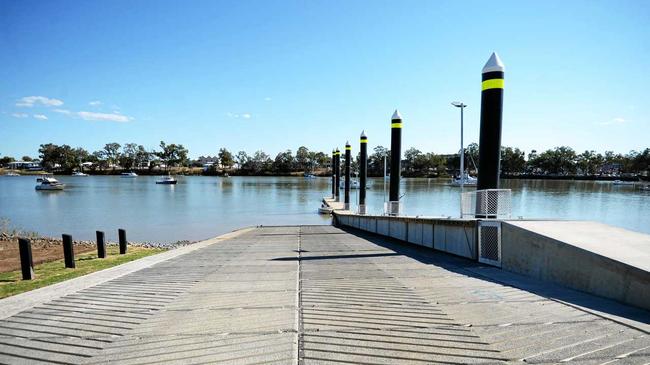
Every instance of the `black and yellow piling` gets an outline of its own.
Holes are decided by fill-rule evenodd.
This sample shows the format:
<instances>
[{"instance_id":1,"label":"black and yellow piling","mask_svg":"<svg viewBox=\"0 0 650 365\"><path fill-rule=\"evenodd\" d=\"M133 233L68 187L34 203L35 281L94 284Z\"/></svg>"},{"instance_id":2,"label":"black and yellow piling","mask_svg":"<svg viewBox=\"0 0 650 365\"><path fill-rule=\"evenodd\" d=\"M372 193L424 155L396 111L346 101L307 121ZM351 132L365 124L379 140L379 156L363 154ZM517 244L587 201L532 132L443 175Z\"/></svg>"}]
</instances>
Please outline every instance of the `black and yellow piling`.
<instances>
[{"instance_id":1,"label":"black and yellow piling","mask_svg":"<svg viewBox=\"0 0 650 365\"><path fill-rule=\"evenodd\" d=\"M335 166L336 152L334 148L332 151L332 155L331 159L330 166L332 173L331 179L332 191L332 199L334 199L336 194L336 179Z\"/></svg>"},{"instance_id":2,"label":"black and yellow piling","mask_svg":"<svg viewBox=\"0 0 650 365\"><path fill-rule=\"evenodd\" d=\"M335 184L335 198L336 202L340 201L340 170L340 150L336 147L335 154L336 158L335 159L335 165L336 163L335 170L336 175Z\"/></svg>"},{"instance_id":3,"label":"black and yellow piling","mask_svg":"<svg viewBox=\"0 0 650 365\"><path fill-rule=\"evenodd\" d=\"M477 190L492 189L497 189L499 185L501 141L504 88L504 66L497 54L493 53L485 65L482 71L482 85L479 146L479 166L477 186Z\"/></svg>"},{"instance_id":4,"label":"black and yellow piling","mask_svg":"<svg viewBox=\"0 0 650 365\"><path fill-rule=\"evenodd\" d=\"M350 191L351 173L350 169L351 159L351 152L352 148L349 142L346 142L345 149L345 168L344 173L345 171L344 192L344 208L348 211L350 208Z\"/></svg>"},{"instance_id":5,"label":"black and yellow piling","mask_svg":"<svg viewBox=\"0 0 650 365\"><path fill-rule=\"evenodd\" d=\"M362 132L360 138L360 155L359 178L359 184L360 182L359 191L359 214L366 214L366 207L365 200L366 202L367 168L367 144L368 140L364 130Z\"/></svg>"},{"instance_id":6,"label":"black and yellow piling","mask_svg":"<svg viewBox=\"0 0 650 365\"><path fill-rule=\"evenodd\" d=\"M403 122L401 116L396 109L391 119L391 160L390 173L389 196L388 214L393 215L399 215L400 209L399 199L400 197L400 187L401 161L401 148L402 126Z\"/></svg>"}]
</instances>

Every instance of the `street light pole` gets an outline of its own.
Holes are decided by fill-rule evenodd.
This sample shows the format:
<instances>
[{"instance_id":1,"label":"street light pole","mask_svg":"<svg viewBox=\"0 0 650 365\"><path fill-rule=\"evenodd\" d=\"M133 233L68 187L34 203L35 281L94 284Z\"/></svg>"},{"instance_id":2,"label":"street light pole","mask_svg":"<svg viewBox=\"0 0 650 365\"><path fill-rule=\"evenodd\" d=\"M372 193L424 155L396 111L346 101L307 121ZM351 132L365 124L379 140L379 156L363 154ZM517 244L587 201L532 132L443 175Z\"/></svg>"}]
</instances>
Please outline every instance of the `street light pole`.
<instances>
[{"instance_id":1,"label":"street light pole","mask_svg":"<svg viewBox=\"0 0 650 365\"><path fill-rule=\"evenodd\" d=\"M463 128L464 108L468 106L461 102L452 102L451 104L456 107L460 108L461 112L461 132L460 145L461 143L460 150L460 193L461 191L460 198L460 216L462 219L462 198L464 191L465 174L464 173L464 149L463 132Z\"/></svg>"}]
</instances>

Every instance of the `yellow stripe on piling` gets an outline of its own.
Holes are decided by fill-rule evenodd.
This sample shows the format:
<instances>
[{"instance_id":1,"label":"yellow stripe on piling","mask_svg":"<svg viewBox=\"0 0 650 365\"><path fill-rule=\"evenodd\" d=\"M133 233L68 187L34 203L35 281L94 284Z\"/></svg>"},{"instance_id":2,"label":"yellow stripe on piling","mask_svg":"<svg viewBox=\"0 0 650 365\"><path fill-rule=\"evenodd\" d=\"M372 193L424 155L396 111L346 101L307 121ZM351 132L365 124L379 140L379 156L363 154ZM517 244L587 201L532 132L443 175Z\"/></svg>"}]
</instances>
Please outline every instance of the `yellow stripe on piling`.
<instances>
[{"instance_id":1,"label":"yellow stripe on piling","mask_svg":"<svg viewBox=\"0 0 650 365\"><path fill-rule=\"evenodd\" d=\"M350 147L346 147L345 150L350 150L351 151L352 150L351 145Z\"/></svg>"},{"instance_id":2,"label":"yellow stripe on piling","mask_svg":"<svg viewBox=\"0 0 650 365\"><path fill-rule=\"evenodd\" d=\"M490 89L503 89L504 87L504 79L489 79L491 80L486 80L482 82L482 91L484 91Z\"/></svg>"},{"instance_id":3,"label":"yellow stripe on piling","mask_svg":"<svg viewBox=\"0 0 650 365\"><path fill-rule=\"evenodd\" d=\"M360 143L367 143L368 140L366 139L360 139Z\"/></svg>"},{"instance_id":4,"label":"yellow stripe on piling","mask_svg":"<svg viewBox=\"0 0 650 365\"><path fill-rule=\"evenodd\" d=\"M398 123L391 123L391 128L402 128L402 123L400 122Z\"/></svg>"}]
</instances>

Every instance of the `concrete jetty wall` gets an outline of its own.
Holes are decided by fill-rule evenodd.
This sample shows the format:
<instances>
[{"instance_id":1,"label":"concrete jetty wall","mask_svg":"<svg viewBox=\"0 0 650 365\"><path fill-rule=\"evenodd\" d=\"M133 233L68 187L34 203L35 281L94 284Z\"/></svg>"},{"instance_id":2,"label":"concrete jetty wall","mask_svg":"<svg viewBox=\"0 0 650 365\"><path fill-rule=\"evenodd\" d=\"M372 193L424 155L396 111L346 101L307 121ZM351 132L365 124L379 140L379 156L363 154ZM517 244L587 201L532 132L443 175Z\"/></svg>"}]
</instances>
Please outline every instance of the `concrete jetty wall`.
<instances>
[{"instance_id":1,"label":"concrete jetty wall","mask_svg":"<svg viewBox=\"0 0 650 365\"><path fill-rule=\"evenodd\" d=\"M351 214L345 211L336 211L334 215L334 223L338 225L347 226L393 238L471 259L477 260L477 220L471 219L424 218L416 217L395 217Z\"/></svg>"},{"instance_id":2,"label":"concrete jetty wall","mask_svg":"<svg viewBox=\"0 0 650 365\"><path fill-rule=\"evenodd\" d=\"M594 222L566 221L513 221L500 221L501 229L500 265L502 269L600 296L645 309L650 311L650 236ZM334 225L351 227L478 261L479 251L478 239L480 219L458 219L361 215L345 210L335 210L333 216Z\"/></svg>"}]
</instances>

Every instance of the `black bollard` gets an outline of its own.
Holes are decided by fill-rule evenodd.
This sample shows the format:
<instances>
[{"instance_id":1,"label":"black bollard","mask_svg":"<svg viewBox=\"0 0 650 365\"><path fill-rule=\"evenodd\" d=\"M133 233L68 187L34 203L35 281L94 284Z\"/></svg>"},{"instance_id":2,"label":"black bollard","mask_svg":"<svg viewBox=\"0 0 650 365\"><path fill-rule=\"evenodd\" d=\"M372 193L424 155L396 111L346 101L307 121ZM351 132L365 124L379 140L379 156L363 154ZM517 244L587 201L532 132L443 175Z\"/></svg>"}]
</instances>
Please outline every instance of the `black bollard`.
<instances>
[{"instance_id":1,"label":"black bollard","mask_svg":"<svg viewBox=\"0 0 650 365\"><path fill-rule=\"evenodd\" d=\"M105 235L103 231L96 231L97 245L97 252L98 258L106 258L106 252Z\"/></svg>"},{"instance_id":2,"label":"black bollard","mask_svg":"<svg viewBox=\"0 0 650 365\"><path fill-rule=\"evenodd\" d=\"M477 186L477 190L499 189L501 143L503 99L504 93L504 66L497 54L493 53L482 70L482 85L479 146L479 166ZM498 206L498 202L493 201L488 204L485 200L497 200L499 195L492 192L486 192L478 194L476 200L476 218L496 218L492 207ZM494 195L489 198L487 194Z\"/></svg>"},{"instance_id":3,"label":"black bollard","mask_svg":"<svg viewBox=\"0 0 650 365\"><path fill-rule=\"evenodd\" d=\"M359 214L366 214L366 207L365 202L366 198L367 172L367 136L365 135L365 131L362 131L360 138L360 172L359 181L360 185L359 198Z\"/></svg>"},{"instance_id":4,"label":"black bollard","mask_svg":"<svg viewBox=\"0 0 650 365\"><path fill-rule=\"evenodd\" d=\"M335 149L333 149L332 152L332 156L330 164L331 165L332 175L331 181L332 187L332 199L334 199L336 195L336 182L335 163L335 157L336 159L335 153Z\"/></svg>"},{"instance_id":5,"label":"black bollard","mask_svg":"<svg viewBox=\"0 0 650 365\"><path fill-rule=\"evenodd\" d=\"M390 173L389 196L389 200L388 215L399 215L400 211L400 206L399 202L400 194L401 155L401 145L402 123L402 117L396 109L391 119L391 164Z\"/></svg>"},{"instance_id":6,"label":"black bollard","mask_svg":"<svg viewBox=\"0 0 650 365\"><path fill-rule=\"evenodd\" d=\"M336 181L335 195L336 201L339 202L340 200L340 150L336 147L335 156L336 156L335 161L336 166L335 167L336 176L335 183Z\"/></svg>"},{"instance_id":7,"label":"black bollard","mask_svg":"<svg viewBox=\"0 0 650 365\"><path fill-rule=\"evenodd\" d=\"M63 234L62 236L63 242L64 262L66 268L75 268L74 249L72 240L72 236L68 234Z\"/></svg>"},{"instance_id":8,"label":"black bollard","mask_svg":"<svg viewBox=\"0 0 650 365\"><path fill-rule=\"evenodd\" d=\"M119 243L119 253L122 254L126 254L127 250L127 246L126 231L123 229L118 229Z\"/></svg>"},{"instance_id":9,"label":"black bollard","mask_svg":"<svg viewBox=\"0 0 650 365\"><path fill-rule=\"evenodd\" d=\"M482 84L480 126L479 151L479 166L477 186L477 190L492 189L498 189L499 184L501 144L502 120L503 99L504 93L504 66L496 53L493 53L485 65L482 71Z\"/></svg>"},{"instance_id":10,"label":"black bollard","mask_svg":"<svg viewBox=\"0 0 650 365\"><path fill-rule=\"evenodd\" d=\"M350 208L350 192L351 174L350 170L351 158L351 145L346 141L345 150L345 171L344 194L344 208L348 211Z\"/></svg>"},{"instance_id":11,"label":"black bollard","mask_svg":"<svg viewBox=\"0 0 650 365\"><path fill-rule=\"evenodd\" d=\"M22 279L25 280L33 280L35 277L33 265L33 260L32 256L31 243L29 239L19 238L19 251L21 263Z\"/></svg>"}]
</instances>

